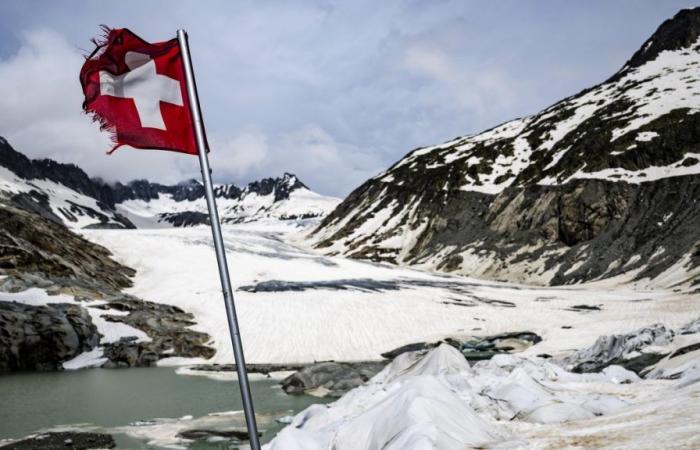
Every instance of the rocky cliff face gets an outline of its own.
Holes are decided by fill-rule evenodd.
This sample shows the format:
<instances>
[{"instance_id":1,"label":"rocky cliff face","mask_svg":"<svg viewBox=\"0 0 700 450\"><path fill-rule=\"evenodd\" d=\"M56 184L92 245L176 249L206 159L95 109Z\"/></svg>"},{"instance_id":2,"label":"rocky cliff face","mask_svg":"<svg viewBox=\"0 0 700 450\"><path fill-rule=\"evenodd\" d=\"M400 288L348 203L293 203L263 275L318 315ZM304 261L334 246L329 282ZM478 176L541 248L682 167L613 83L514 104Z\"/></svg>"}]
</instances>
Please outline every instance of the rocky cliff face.
<instances>
[{"instance_id":1,"label":"rocky cliff face","mask_svg":"<svg viewBox=\"0 0 700 450\"><path fill-rule=\"evenodd\" d=\"M44 306L36 306L0 301L0 373L4 372L26 370L58 370L62 368L62 363L96 347L99 342L99 334L87 311L79 306L70 304L52 304Z\"/></svg>"},{"instance_id":2,"label":"rocky cliff face","mask_svg":"<svg viewBox=\"0 0 700 450\"><path fill-rule=\"evenodd\" d=\"M569 97L537 114L508 122L479 134L462 137L431 147L416 149L386 171L363 184L325 218L311 236L318 248L328 253L398 263L422 265L429 268L500 279L557 284L564 284L614 276L629 271L635 278L654 277L673 267L687 274L680 281L696 276L700 265L700 186L700 96L700 9L685 10L663 24L618 73L605 82Z\"/></svg>"}]
</instances>

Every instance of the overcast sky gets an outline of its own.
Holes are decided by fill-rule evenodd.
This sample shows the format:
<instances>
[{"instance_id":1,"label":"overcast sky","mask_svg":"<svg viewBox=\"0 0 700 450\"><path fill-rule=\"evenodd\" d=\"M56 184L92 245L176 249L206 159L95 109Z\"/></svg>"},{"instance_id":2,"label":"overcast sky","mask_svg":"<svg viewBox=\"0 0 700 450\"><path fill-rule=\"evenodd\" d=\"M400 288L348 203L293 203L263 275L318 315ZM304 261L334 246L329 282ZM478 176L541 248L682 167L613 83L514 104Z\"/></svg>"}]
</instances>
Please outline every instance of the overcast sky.
<instances>
[{"instance_id":1,"label":"overcast sky","mask_svg":"<svg viewBox=\"0 0 700 450\"><path fill-rule=\"evenodd\" d=\"M129 28L151 42L171 39L177 28L187 28L211 147L211 160L216 180L240 183L293 171L315 191L341 197L413 149L486 129L512 118L527 115L612 75L663 21L694 2L669 0L531 1L283 1L220 2L136 1L4 1L0 2L0 132L16 149L34 157L46 157L77 164L91 174L111 181L144 178L169 183L199 176L196 157L159 151L140 151L124 148L107 157L108 139L81 111L82 94L78 80L83 54L93 49L89 39L99 34L99 24Z\"/></svg>"}]
</instances>

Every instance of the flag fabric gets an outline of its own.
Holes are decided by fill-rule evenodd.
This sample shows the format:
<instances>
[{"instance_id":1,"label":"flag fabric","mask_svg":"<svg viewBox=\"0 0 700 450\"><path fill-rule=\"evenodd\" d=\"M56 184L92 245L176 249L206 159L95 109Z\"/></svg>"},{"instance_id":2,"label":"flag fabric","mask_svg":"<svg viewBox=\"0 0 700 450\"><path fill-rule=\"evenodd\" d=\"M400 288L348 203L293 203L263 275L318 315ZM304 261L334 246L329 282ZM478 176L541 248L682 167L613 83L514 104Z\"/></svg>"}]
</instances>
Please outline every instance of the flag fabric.
<instances>
[{"instance_id":1,"label":"flag fabric","mask_svg":"<svg viewBox=\"0 0 700 450\"><path fill-rule=\"evenodd\" d=\"M198 155L194 132L193 122L189 107L181 50L177 39L155 43L148 43L127 29L105 29L105 36L96 43L97 47L86 60L80 72L80 80L85 97L83 109L111 133L114 145L109 153L124 145L142 149L159 149Z\"/></svg>"}]
</instances>

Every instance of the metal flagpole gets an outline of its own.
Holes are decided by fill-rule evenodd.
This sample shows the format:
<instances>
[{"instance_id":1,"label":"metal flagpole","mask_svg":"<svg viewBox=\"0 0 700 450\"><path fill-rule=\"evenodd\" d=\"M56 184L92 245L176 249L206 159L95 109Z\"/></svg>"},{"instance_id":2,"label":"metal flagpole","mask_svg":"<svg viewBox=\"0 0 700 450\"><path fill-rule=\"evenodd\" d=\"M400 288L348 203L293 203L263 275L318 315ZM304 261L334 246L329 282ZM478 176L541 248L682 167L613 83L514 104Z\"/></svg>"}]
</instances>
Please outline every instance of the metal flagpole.
<instances>
[{"instance_id":1,"label":"metal flagpole","mask_svg":"<svg viewBox=\"0 0 700 450\"><path fill-rule=\"evenodd\" d=\"M194 125L201 169L205 190L219 272L237 371L244 412L252 450L260 450L259 440L242 345L237 319L220 224L214 193L207 153L203 122L197 92L193 69L188 45L187 34L185 30L179 29L177 34L183 60L188 97Z\"/></svg>"}]
</instances>

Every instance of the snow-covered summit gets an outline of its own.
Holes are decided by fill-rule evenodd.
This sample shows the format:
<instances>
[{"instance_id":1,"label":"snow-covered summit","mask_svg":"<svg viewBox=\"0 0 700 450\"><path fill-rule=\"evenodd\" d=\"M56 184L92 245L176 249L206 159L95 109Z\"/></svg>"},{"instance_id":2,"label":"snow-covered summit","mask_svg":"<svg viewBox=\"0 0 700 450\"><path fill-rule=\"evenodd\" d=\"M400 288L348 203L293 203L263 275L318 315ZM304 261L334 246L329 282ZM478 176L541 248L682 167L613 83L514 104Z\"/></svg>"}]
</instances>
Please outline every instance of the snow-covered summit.
<instances>
[{"instance_id":1,"label":"snow-covered summit","mask_svg":"<svg viewBox=\"0 0 700 450\"><path fill-rule=\"evenodd\" d=\"M232 184L215 184L215 193L222 220L226 223L238 223L269 219L282 220L295 220L318 219L329 213L341 200L335 198L323 196L312 191L293 174L286 173L281 177L264 179L252 182L242 188ZM116 203L117 210L135 223L143 224L168 223L177 226L188 226L206 223L208 218L203 186L196 179L173 186L166 186L150 183L147 189L143 189L143 181L137 181L119 187L126 192L129 187L134 194L128 193Z\"/></svg>"},{"instance_id":2,"label":"snow-covered summit","mask_svg":"<svg viewBox=\"0 0 700 450\"><path fill-rule=\"evenodd\" d=\"M690 130L697 126L696 114L700 109L700 39L698 35L700 10L683 10L675 18L664 23L621 70L607 81L561 101L534 115L513 120L481 133L458 138L438 145L416 149L375 179L385 183L403 183L409 173L438 172L448 165L455 174L444 183L443 190L461 190L497 194L512 185L521 186L534 183L548 185L565 183L574 179L591 178L637 183L669 177L700 173L700 152L695 134L677 136L679 129ZM666 29L677 23L688 24L683 41L668 41ZM653 45L665 41L669 47L663 48Z\"/></svg>"},{"instance_id":3,"label":"snow-covered summit","mask_svg":"<svg viewBox=\"0 0 700 450\"><path fill-rule=\"evenodd\" d=\"M172 185L165 185L144 180L135 180L126 184L118 183L111 185L100 180L91 178L76 165L62 164L48 159L32 160L14 149L3 138L0 142L0 192L6 201L41 214L50 219L73 228L122 228L172 226L186 226L207 223L208 217L203 185L199 180L191 179ZM215 191L222 220L227 223L247 222L266 219L295 221L320 218L332 210L340 200L314 193L293 174L286 173L281 177L264 179L252 182L242 188L232 184L216 184Z\"/></svg>"}]
</instances>

